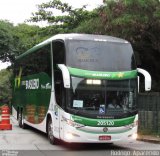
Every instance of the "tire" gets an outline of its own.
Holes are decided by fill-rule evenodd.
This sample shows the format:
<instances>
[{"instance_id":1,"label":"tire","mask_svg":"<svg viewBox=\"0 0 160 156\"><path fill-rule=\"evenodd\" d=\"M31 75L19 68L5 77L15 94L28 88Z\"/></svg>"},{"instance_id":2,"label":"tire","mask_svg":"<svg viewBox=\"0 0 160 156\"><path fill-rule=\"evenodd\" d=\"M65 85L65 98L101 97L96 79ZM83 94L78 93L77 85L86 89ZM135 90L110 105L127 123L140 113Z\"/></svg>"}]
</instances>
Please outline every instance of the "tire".
<instances>
[{"instance_id":1,"label":"tire","mask_svg":"<svg viewBox=\"0 0 160 156\"><path fill-rule=\"evenodd\" d=\"M23 112L21 111L19 111L18 118L18 124L20 128L26 129L27 127L27 126L24 122L23 116Z\"/></svg>"},{"instance_id":2,"label":"tire","mask_svg":"<svg viewBox=\"0 0 160 156\"><path fill-rule=\"evenodd\" d=\"M52 119L50 118L47 123L47 133L49 141L49 142L53 145L57 144L57 140L54 136L53 133L53 126Z\"/></svg>"}]
</instances>

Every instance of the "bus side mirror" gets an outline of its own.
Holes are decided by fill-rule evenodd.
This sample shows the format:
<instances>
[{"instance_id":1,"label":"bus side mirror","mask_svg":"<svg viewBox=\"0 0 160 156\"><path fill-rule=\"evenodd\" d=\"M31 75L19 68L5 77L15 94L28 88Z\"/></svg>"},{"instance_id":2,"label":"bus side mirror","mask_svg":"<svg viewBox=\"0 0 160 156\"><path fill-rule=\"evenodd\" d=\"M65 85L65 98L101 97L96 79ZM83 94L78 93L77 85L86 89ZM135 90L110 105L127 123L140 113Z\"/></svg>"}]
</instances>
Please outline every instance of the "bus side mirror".
<instances>
[{"instance_id":1,"label":"bus side mirror","mask_svg":"<svg viewBox=\"0 0 160 156\"><path fill-rule=\"evenodd\" d=\"M63 80L65 89L66 88L70 88L70 75L67 67L63 64L58 64L58 66L62 72Z\"/></svg>"},{"instance_id":2,"label":"bus side mirror","mask_svg":"<svg viewBox=\"0 0 160 156\"><path fill-rule=\"evenodd\" d=\"M144 75L145 79L145 91L150 91L151 89L151 83L152 79L151 81L151 76L146 70L139 68L137 68L137 71L143 75Z\"/></svg>"}]
</instances>

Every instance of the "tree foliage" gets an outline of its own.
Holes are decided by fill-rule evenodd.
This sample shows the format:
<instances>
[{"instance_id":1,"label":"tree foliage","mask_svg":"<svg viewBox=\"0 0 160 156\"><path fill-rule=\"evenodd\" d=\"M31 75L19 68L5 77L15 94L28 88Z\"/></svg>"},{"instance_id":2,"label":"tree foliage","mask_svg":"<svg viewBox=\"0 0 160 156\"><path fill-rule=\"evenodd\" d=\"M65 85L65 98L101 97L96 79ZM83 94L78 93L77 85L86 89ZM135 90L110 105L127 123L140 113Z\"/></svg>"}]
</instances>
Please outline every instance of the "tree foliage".
<instances>
[{"instance_id":1,"label":"tree foliage","mask_svg":"<svg viewBox=\"0 0 160 156\"><path fill-rule=\"evenodd\" d=\"M96 12L91 12L86 10L86 6L84 6L80 8L75 9L70 5L67 3L63 3L59 0L52 0L49 2L38 5L38 11L34 13L32 13L32 16L29 21L36 22L42 21L46 21L51 24L55 27L60 30L63 30L63 32L67 32L75 28L83 21L94 17L97 16ZM58 15L59 14L61 15Z\"/></svg>"},{"instance_id":2,"label":"tree foliage","mask_svg":"<svg viewBox=\"0 0 160 156\"><path fill-rule=\"evenodd\" d=\"M0 60L4 62L9 61L12 63L14 62L15 57L23 53L35 45L49 37L53 35L52 34L49 30L52 28L49 29L49 27L45 29L46 28L40 28L39 26L23 24L18 24L20 25L15 26L11 23L7 21L0 21Z\"/></svg>"},{"instance_id":3,"label":"tree foliage","mask_svg":"<svg viewBox=\"0 0 160 156\"><path fill-rule=\"evenodd\" d=\"M11 100L12 92L11 85L10 81L11 83L12 71L13 70L3 69L5 70L1 70L0 73L0 104L3 103L1 104L9 103L9 100Z\"/></svg>"},{"instance_id":4,"label":"tree foliage","mask_svg":"<svg viewBox=\"0 0 160 156\"><path fill-rule=\"evenodd\" d=\"M20 24L14 27L14 31L16 35L16 39L18 44L16 46L17 48L16 55L18 55L25 52L25 51L29 49L43 40L43 37L41 35L41 28L39 26L31 25L33 26L29 25L22 23L24 24Z\"/></svg>"},{"instance_id":5,"label":"tree foliage","mask_svg":"<svg viewBox=\"0 0 160 156\"><path fill-rule=\"evenodd\" d=\"M5 61L3 62L11 60L14 58L12 56L15 51L16 50L14 46L15 42L13 32L13 25L7 21L0 21L0 60Z\"/></svg>"}]
</instances>

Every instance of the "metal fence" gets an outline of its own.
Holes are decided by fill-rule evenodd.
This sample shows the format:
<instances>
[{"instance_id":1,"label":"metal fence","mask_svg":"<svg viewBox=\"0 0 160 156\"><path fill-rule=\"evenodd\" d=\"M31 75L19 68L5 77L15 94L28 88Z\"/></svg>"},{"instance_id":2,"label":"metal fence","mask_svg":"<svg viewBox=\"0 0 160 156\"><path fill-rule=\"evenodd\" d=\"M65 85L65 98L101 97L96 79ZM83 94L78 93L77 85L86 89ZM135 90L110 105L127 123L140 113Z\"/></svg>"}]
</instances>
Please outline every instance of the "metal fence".
<instances>
[{"instance_id":1,"label":"metal fence","mask_svg":"<svg viewBox=\"0 0 160 156\"><path fill-rule=\"evenodd\" d=\"M148 93L142 94L143 93L139 94L138 100L139 118L139 133L144 134L160 134L160 93Z\"/></svg>"}]
</instances>

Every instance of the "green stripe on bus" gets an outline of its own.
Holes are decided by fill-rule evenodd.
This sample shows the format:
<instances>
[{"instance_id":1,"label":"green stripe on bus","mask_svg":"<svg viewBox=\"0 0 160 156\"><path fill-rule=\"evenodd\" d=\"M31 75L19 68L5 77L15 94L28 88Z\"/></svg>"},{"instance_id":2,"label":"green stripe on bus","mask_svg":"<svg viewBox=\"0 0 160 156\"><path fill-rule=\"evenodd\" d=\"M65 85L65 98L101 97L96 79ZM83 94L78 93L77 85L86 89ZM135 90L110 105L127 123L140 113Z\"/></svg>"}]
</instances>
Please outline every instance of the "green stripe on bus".
<instances>
[{"instance_id":1,"label":"green stripe on bus","mask_svg":"<svg viewBox=\"0 0 160 156\"><path fill-rule=\"evenodd\" d=\"M110 72L96 71L92 71L79 69L70 67L68 67L68 69L71 75L76 76L88 78L104 79L113 80L120 80L133 78L137 77L137 70L128 71L114 72Z\"/></svg>"},{"instance_id":2,"label":"green stripe on bus","mask_svg":"<svg viewBox=\"0 0 160 156\"><path fill-rule=\"evenodd\" d=\"M135 118L135 115L130 117L119 119L94 119L82 117L74 115L71 116L71 120L72 120L77 123L82 124L86 126L99 127L106 127L104 126L111 127L116 127L125 126L133 123Z\"/></svg>"}]
</instances>

